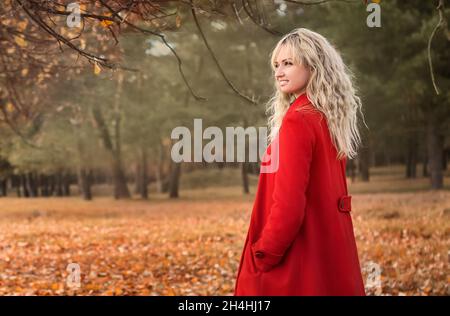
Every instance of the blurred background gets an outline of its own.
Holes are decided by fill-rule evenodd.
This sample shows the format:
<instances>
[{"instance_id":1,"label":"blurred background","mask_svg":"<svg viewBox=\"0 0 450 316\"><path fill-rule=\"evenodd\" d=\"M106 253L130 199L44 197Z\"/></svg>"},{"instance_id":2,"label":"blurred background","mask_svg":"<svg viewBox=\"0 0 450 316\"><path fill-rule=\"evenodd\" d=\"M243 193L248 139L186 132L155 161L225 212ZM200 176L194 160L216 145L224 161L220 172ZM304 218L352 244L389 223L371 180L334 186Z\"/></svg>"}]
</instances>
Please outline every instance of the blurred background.
<instances>
[{"instance_id":1,"label":"blurred background","mask_svg":"<svg viewBox=\"0 0 450 316\"><path fill-rule=\"evenodd\" d=\"M450 41L448 1L250 1L128 1L122 0L80 1L5 0L0 10L0 295L231 295L250 219L260 162L173 162L171 131L180 125L193 129L194 118L201 118L205 127L266 127L265 104L275 89L269 61L271 50L282 35L298 27L309 28L325 36L338 49L352 73L362 101L365 123L359 123L364 142L357 158L347 162L348 186L353 198L353 219L367 295L449 295L450 172L448 165L450 150Z\"/></svg>"}]
</instances>

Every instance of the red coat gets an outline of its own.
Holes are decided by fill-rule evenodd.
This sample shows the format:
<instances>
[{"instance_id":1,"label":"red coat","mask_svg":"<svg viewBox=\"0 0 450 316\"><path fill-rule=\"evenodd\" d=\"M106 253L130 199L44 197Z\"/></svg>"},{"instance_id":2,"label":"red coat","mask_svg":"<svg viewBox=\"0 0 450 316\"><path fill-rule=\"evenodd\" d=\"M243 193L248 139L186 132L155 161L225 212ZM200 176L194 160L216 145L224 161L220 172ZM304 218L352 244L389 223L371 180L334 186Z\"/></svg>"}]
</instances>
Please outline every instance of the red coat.
<instances>
[{"instance_id":1,"label":"red coat","mask_svg":"<svg viewBox=\"0 0 450 316\"><path fill-rule=\"evenodd\" d=\"M277 149L276 142L279 141L278 169L271 173L260 173L259 181L249 228L238 271L234 295L248 296L291 295L365 295L351 217L351 196L348 195L345 174L346 159L338 161L336 148L332 144L325 116L313 107L304 93L297 98L289 108L283 120L277 139L268 146L266 154L271 156L272 148Z\"/></svg>"}]
</instances>

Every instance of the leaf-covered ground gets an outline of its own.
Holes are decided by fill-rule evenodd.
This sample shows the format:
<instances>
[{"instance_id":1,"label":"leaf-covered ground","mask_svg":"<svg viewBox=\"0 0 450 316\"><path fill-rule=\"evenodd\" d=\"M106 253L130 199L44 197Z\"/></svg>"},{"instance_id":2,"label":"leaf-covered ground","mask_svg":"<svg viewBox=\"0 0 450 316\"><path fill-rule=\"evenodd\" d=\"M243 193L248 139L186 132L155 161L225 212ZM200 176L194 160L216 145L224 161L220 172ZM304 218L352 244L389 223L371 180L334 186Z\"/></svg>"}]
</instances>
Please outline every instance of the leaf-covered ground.
<instances>
[{"instance_id":1,"label":"leaf-covered ground","mask_svg":"<svg viewBox=\"0 0 450 316\"><path fill-rule=\"evenodd\" d=\"M188 194L176 202L155 195L148 201L117 201L107 198L98 198L88 203L78 198L38 198L32 199L0 198L0 295L232 295L239 261L250 218L253 195L243 197L239 188L217 188ZM381 289L369 288L367 294L396 295L449 295L449 275L450 191L410 193L353 194L353 218L362 268L366 268L372 261L381 268ZM81 273L80 288L70 288L66 282L69 272L65 270L70 262L79 264ZM368 271L362 273L366 281Z\"/></svg>"}]
</instances>

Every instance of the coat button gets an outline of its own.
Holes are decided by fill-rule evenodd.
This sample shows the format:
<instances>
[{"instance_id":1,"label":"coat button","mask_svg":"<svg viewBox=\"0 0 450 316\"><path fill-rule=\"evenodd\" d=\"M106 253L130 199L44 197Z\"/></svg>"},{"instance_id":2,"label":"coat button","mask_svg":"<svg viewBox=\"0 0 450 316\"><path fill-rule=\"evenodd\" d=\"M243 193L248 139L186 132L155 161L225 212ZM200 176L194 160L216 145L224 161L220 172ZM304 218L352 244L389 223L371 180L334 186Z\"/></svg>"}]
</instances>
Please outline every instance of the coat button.
<instances>
[{"instance_id":1,"label":"coat button","mask_svg":"<svg viewBox=\"0 0 450 316\"><path fill-rule=\"evenodd\" d=\"M260 251L256 251L255 254L256 257L259 258L264 258L264 253Z\"/></svg>"}]
</instances>

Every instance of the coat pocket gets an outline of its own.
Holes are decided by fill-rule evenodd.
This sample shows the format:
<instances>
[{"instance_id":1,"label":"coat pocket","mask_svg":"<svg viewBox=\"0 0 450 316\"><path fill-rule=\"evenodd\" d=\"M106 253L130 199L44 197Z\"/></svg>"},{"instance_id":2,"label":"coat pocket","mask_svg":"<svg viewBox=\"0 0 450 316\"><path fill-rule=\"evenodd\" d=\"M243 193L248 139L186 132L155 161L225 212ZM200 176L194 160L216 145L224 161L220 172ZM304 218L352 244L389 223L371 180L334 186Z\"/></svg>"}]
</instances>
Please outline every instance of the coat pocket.
<instances>
[{"instance_id":1,"label":"coat pocket","mask_svg":"<svg viewBox=\"0 0 450 316\"><path fill-rule=\"evenodd\" d=\"M342 195L338 200L338 210L341 212L351 212L351 195Z\"/></svg>"},{"instance_id":2,"label":"coat pocket","mask_svg":"<svg viewBox=\"0 0 450 316\"><path fill-rule=\"evenodd\" d=\"M257 242L251 244L251 250L252 258L256 268L259 272L267 272L271 270L281 261L282 257L282 256L275 255L263 250L258 248L258 246Z\"/></svg>"}]
</instances>

